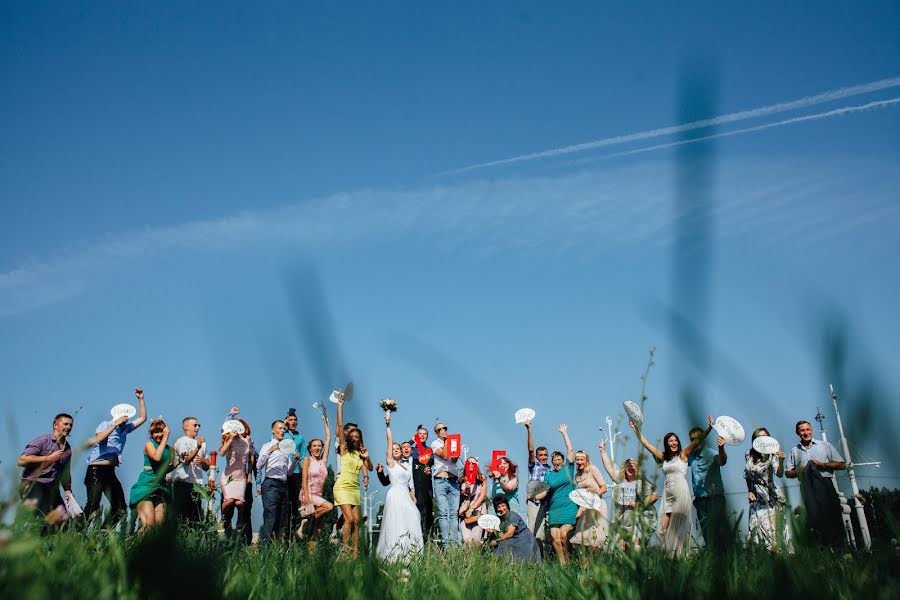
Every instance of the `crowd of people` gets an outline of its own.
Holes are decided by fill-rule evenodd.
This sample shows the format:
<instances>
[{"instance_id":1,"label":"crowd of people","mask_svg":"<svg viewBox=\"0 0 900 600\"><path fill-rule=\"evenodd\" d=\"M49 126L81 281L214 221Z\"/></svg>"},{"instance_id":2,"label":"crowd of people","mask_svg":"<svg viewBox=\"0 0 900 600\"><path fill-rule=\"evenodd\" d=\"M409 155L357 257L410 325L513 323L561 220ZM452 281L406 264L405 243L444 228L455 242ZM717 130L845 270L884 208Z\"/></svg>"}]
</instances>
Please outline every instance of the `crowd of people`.
<instances>
[{"instance_id":1,"label":"crowd of people","mask_svg":"<svg viewBox=\"0 0 900 600\"><path fill-rule=\"evenodd\" d=\"M572 548L638 551L649 543L658 544L672 557L692 552L695 511L700 535L709 548L726 541L731 530L720 469L728 463L725 439L719 435L713 448L705 442L714 429L714 419L687 432L690 443L684 446L675 431L664 434L660 448L651 444L636 421L628 421L638 440L665 474L660 490L642 472L643 459L628 457L619 467L608 454L605 441L598 446L602 471L584 449L575 450L565 424L558 425L563 451L534 445L531 420L526 420L528 470L520 470L509 455L495 456L485 469L475 457L462 457L444 422L434 425L435 440L429 443L429 431L421 425L410 439L394 437L389 410L384 413L386 451L383 463L374 464L358 424L344 421L345 394L336 391L337 417L334 446L338 468L331 491L325 489L333 433L325 410L322 415L324 436L306 441L298 431L295 409L271 424L271 437L256 450L250 426L234 408L228 417L241 425L223 432L218 450L211 452L194 416L181 420L183 435L171 445L171 428L160 418L151 421L143 453L143 467L126 500L117 472L128 436L148 420L143 391L136 388L137 411L99 424L86 446L85 503L83 514L73 497L71 475L73 417L63 412L54 418L51 432L31 440L19 458L22 496L46 522L45 529L69 516L104 527L116 526L130 508L137 514L142 532L172 517L190 525L208 518L203 489L218 489L223 530L252 543L251 511L255 496L262 501L263 516L258 545L302 539L313 549L323 536L339 537L347 557L359 553L361 492L373 470L386 491L376 551L385 560L408 560L427 544L488 546L495 553L525 562L541 562L546 540L561 563L567 563ZM840 544L841 528L833 471L846 468L843 459L830 443L814 439L810 423L802 420L795 425L799 441L786 452L763 454L751 447L745 454L744 477L747 488L749 541L775 551L791 551L791 531L781 477L800 478L808 526L827 544ZM326 517L336 509L340 512L333 531L325 531ZM763 426L752 432L752 440L769 434ZM217 456L222 471L211 482ZM110 504L107 512L100 511L103 496ZM611 495L611 515L606 498Z\"/></svg>"}]
</instances>

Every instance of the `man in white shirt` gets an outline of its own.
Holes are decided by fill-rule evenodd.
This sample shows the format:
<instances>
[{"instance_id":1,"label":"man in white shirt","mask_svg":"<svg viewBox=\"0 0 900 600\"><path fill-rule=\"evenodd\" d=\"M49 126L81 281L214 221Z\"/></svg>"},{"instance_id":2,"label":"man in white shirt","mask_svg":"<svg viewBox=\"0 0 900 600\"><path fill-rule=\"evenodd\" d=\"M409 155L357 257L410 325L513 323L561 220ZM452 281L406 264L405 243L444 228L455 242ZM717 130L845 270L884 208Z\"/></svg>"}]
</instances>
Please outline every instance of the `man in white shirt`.
<instances>
[{"instance_id":1,"label":"man in white shirt","mask_svg":"<svg viewBox=\"0 0 900 600\"><path fill-rule=\"evenodd\" d=\"M262 496L263 508L263 522L259 537L259 545L263 546L269 543L276 532L280 532L289 523L288 475L293 472L300 460L300 453L296 450L289 456L282 452L279 445L285 436L286 426L283 420L275 420L272 425L273 438L261 448L257 464L257 482L262 482L256 492Z\"/></svg>"},{"instance_id":2,"label":"man in white shirt","mask_svg":"<svg viewBox=\"0 0 900 600\"><path fill-rule=\"evenodd\" d=\"M174 447L181 463L173 472L173 507L177 518L192 523L199 523L203 518L204 513L202 503L203 497L193 489L196 484L204 485L206 477L205 472L209 470L209 455L204 438L199 435L201 426L195 417L185 417L182 422L183 436L176 441Z\"/></svg>"},{"instance_id":3,"label":"man in white shirt","mask_svg":"<svg viewBox=\"0 0 900 600\"><path fill-rule=\"evenodd\" d=\"M457 523L457 517L460 501L460 491L458 477L458 458L447 458L447 449L445 445L448 429L443 423L437 423L434 429L439 438L431 444L434 457L434 465L432 470L434 499L438 507L438 521L442 547L460 544L460 532Z\"/></svg>"}]
</instances>

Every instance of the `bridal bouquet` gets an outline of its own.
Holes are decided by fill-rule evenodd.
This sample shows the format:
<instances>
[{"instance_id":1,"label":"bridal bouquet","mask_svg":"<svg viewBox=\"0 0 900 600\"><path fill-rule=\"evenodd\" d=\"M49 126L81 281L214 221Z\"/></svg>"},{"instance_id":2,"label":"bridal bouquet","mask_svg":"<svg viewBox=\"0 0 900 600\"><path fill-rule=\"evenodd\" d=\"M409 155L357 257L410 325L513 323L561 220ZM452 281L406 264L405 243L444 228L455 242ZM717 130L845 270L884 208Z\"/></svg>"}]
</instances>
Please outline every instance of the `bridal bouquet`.
<instances>
[{"instance_id":1,"label":"bridal bouquet","mask_svg":"<svg viewBox=\"0 0 900 600\"><path fill-rule=\"evenodd\" d=\"M383 398L380 402L380 408L386 412L396 412L398 408L398 404L397 401L391 398Z\"/></svg>"},{"instance_id":2,"label":"bridal bouquet","mask_svg":"<svg viewBox=\"0 0 900 600\"><path fill-rule=\"evenodd\" d=\"M386 427L390 422L390 413L397 411L398 405L396 400L389 398L383 398L379 404L385 415L385 421Z\"/></svg>"}]
</instances>

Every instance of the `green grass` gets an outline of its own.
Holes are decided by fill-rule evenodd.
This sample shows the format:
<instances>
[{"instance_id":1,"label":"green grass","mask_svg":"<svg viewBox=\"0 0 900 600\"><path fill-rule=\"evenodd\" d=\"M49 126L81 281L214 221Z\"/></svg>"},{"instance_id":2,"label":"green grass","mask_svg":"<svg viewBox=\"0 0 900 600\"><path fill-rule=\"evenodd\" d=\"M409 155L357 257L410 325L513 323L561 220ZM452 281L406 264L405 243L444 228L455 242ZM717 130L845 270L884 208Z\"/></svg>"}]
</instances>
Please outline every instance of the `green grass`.
<instances>
[{"instance_id":1,"label":"green grass","mask_svg":"<svg viewBox=\"0 0 900 600\"><path fill-rule=\"evenodd\" d=\"M259 552L210 533L190 534L166 526L141 537L115 532L86 533L72 530L41 536L37 527L21 520L3 530L0 539L0 596L7 598L80 598L117 599L170 598L188 593L195 598L325 598L344 599L395 598L485 599L540 598L732 598L736 597L783 598L812 593L817 598L900 598L900 557L895 547L882 547L871 555L801 548L792 556L773 556L761 549L737 546L719 555L701 550L689 558L675 561L652 549L638 554L604 553L580 556L565 568L553 560L540 565L517 565L471 549L456 549L444 552L431 547L409 566L385 564L368 555L354 561L342 557L335 548L325 543L312 555L299 545L285 547L274 545Z\"/></svg>"}]
</instances>

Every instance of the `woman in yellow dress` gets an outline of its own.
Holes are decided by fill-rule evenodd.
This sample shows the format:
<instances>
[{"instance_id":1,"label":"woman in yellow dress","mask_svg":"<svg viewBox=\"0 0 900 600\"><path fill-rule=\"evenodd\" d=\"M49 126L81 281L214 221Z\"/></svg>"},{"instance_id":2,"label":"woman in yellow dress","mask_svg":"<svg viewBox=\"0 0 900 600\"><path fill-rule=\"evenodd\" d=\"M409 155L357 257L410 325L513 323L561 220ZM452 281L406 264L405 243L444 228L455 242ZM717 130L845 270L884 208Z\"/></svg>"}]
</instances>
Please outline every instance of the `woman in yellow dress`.
<instances>
[{"instance_id":1,"label":"woman in yellow dress","mask_svg":"<svg viewBox=\"0 0 900 600\"><path fill-rule=\"evenodd\" d=\"M337 433L339 444L340 473L333 487L335 504L339 506L344 520L342 535L344 550L350 553L351 557L356 558L359 550L359 529L360 517L359 513L360 495L359 473L364 468L368 471L372 471L373 467L368 451L363 445L361 431L356 427L345 434L343 424L343 413L344 394L342 390L338 395L337 418ZM352 548L349 542L352 538Z\"/></svg>"}]
</instances>

